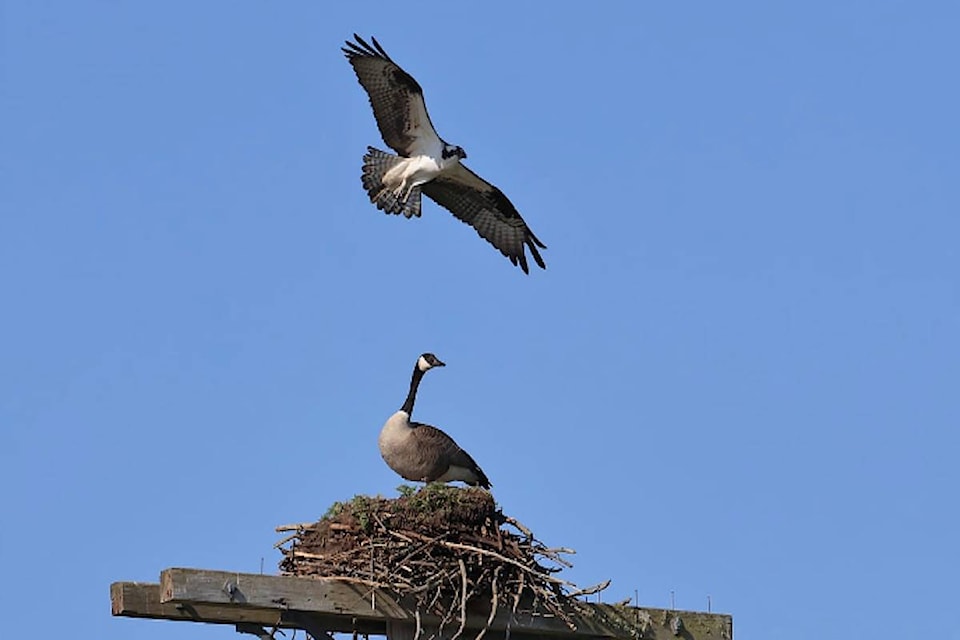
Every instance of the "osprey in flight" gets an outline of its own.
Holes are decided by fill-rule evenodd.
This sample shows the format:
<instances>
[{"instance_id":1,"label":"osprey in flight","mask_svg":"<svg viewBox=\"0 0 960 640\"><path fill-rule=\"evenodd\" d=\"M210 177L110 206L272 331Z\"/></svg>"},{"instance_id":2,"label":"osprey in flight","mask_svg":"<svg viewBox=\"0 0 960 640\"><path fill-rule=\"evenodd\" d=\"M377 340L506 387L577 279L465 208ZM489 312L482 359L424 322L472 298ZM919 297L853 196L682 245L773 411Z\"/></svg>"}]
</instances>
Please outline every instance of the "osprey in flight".
<instances>
[{"instance_id":1,"label":"osprey in flight","mask_svg":"<svg viewBox=\"0 0 960 640\"><path fill-rule=\"evenodd\" d=\"M513 205L498 188L482 179L460 162L468 156L461 147L449 144L439 137L428 116L421 87L414 78L393 62L374 37L371 46L355 33L356 42L347 41L342 49L368 95L383 140L398 156L369 146L364 159L362 183L372 202L385 213L402 214L408 218L421 215L421 192L471 226L513 263L529 274L525 247L529 249L532 257L541 268L547 268L537 248L547 248L531 231Z\"/></svg>"}]
</instances>

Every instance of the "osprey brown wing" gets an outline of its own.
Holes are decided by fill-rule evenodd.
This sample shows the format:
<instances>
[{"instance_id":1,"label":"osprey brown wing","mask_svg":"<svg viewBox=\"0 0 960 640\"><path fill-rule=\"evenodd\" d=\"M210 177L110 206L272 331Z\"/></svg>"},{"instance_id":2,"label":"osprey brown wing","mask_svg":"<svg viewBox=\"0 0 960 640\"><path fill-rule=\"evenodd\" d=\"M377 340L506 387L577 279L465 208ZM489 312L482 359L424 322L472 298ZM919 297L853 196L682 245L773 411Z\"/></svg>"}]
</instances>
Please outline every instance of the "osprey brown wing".
<instances>
[{"instance_id":1,"label":"osprey brown wing","mask_svg":"<svg viewBox=\"0 0 960 640\"><path fill-rule=\"evenodd\" d=\"M547 268L537 248L547 248L532 232L508 198L498 188L482 179L461 163L421 187L423 193L448 210L457 218L473 227L481 237L488 241L514 264L519 266L525 273L529 273L525 248L529 248L538 267Z\"/></svg>"},{"instance_id":2,"label":"osprey brown wing","mask_svg":"<svg viewBox=\"0 0 960 640\"><path fill-rule=\"evenodd\" d=\"M439 139L427 113L421 88L417 81L390 58L374 37L371 45L354 33L356 42L347 41L342 50L353 68L361 85L367 92L380 133L386 144L399 154L407 157L422 152L425 148Z\"/></svg>"}]
</instances>

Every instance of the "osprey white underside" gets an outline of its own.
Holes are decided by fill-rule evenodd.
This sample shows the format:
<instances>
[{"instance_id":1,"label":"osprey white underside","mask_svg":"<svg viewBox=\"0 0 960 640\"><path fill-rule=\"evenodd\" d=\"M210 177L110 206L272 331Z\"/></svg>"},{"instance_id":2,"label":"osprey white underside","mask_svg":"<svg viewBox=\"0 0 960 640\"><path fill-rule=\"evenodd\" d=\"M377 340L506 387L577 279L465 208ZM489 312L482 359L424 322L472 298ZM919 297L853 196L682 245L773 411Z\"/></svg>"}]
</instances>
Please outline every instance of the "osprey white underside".
<instances>
[{"instance_id":1,"label":"osprey white underside","mask_svg":"<svg viewBox=\"0 0 960 640\"><path fill-rule=\"evenodd\" d=\"M439 152L435 154L423 154L401 159L401 161L385 173L382 178L382 183L385 188L391 191L399 200L404 201L408 198L413 188L420 186L434 179L444 171L459 162L459 157L455 155L447 159L442 158L442 154Z\"/></svg>"}]
</instances>

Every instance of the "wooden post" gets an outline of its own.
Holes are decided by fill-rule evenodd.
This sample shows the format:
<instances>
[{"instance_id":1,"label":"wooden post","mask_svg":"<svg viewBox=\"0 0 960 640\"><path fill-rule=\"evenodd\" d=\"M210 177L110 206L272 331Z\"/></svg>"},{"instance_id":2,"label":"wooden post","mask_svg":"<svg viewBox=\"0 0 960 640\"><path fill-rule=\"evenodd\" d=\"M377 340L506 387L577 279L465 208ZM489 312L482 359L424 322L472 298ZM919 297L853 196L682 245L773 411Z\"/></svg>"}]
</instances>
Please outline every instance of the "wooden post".
<instances>
[{"instance_id":1,"label":"wooden post","mask_svg":"<svg viewBox=\"0 0 960 640\"><path fill-rule=\"evenodd\" d=\"M257 626L265 628L299 628L322 640L328 632L357 633L388 636L392 640L414 640L418 623L417 612L406 603L398 602L387 593L364 584L329 578L284 577L193 569L173 568L162 571L159 583L118 582L111 585L112 614L118 616L236 625L239 631L249 632ZM485 632L484 640L498 640L507 636L519 640L525 637L610 638L630 638L641 640L732 640L732 616L720 614L582 603L584 612L574 618L575 630L556 618L499 610ZM470 611L464 624L461 640L473 640L487 625L490 612ZM434 631L442 624L437 618L423 615L419 621L420 629ZM459 622L448 622L443 628L443 637L449 638L459 630ZM420 635L428 639L430 632Z\"/></svg>"}]
</instances>

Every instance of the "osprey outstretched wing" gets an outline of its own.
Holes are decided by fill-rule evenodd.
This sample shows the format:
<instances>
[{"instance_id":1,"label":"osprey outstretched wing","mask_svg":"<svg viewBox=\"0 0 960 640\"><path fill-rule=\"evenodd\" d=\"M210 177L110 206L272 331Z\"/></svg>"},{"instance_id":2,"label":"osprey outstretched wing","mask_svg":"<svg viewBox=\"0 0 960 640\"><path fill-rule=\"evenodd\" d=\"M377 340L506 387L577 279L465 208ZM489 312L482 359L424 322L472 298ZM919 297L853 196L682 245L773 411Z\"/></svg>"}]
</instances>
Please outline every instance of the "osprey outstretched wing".
<instances>
[{"instance_id":1,"label":"osprey outstretched wing","mask_svg":"<svg viewBox=\"0 0 960 640\"><path fill-rule=\"evenodd\" d=\"M425 154L428 147L443 144L429 119L420 85L388 56L376 39L372 38L373 47L355 33L356 43L348 41L342 50L353 67L360 83L367 93L382 137L388 146L404 157Z\"/></svg>"},{"instance_id":2,"label":"osprey outstretched wing","mask_svg":"<svg viewBox=\"0 0 960 640\"><path fill-rule=\"evenodd\" d=\"M392 60L374 37L371 45L354 33L355 42L347 41L343 51L368 95L381 135L388 146L398 153L399 157L370 147L364 158L362 182L372 202L387 213L403 214L407 217L420 216L422 192L472 227L515 265L529 273L525 249L529 248L536 265L546 269L538 249L547 248L531 231L510 201L498 188L482 179L461 163L466 154L461 147L449 144L440 138L430 120L419 83Z\"/></svg>"},{"instance_id":3,"label":"osprey outstretched wing","mask_svg":"<svg viewBox=\"0 0 960 640\"><path fill-rule=\"evenodd\" d=\"M547 268L537 248L547 248L533 233L501 190L481 178L462 164L458 164L421 187L424 194L454 214L457 218L473 227L481 237L488 241L515 265L519 265L525 273L529 273L525 252L525 244L539 267Z\"/></svg>"}]
</instances>

